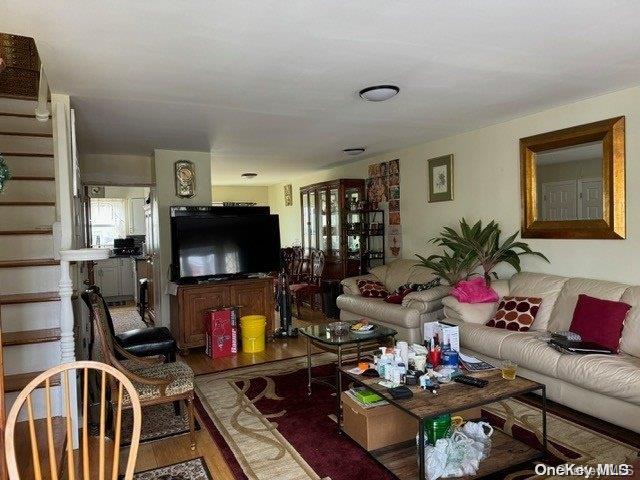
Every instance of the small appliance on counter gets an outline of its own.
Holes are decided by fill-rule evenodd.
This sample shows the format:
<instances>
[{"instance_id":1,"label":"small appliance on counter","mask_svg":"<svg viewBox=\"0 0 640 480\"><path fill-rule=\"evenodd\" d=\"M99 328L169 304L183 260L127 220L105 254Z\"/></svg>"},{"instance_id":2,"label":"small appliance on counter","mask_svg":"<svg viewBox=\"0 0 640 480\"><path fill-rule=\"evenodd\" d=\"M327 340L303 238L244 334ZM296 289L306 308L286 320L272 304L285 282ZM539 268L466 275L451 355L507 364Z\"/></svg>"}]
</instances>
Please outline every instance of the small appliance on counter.
<instances>
[{"instance_id":1,"label":"small appliance on counter","mask_svg":"<svg viewBox=\"0 0 640 480\"><path fill-rule=\"evenodd\" d=\"M136 256L142 254L142 242L137 241L137 239L132 236L127 236L129 237L118 239L114 239L114 246L113 251L114 255L119 256Z\"/></svg>"}]
</instances>

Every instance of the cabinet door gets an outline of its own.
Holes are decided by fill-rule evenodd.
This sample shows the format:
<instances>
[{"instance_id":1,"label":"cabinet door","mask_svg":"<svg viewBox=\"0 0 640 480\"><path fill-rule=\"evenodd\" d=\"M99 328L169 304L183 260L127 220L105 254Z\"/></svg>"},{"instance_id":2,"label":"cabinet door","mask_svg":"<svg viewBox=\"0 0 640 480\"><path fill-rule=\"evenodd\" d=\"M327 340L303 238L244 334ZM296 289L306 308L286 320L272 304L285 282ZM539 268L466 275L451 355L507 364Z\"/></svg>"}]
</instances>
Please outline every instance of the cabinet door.
<instances>
[{"instance_id":1,"label":"cabinet door","mask_svg":"<svg viewBox=\"0 0 640 480\"><path fill-rule=\"evenodd\" d=\"M184 297L183 307L185 310L183 330L184 340L184 344L189 347L201 346L205 344L203 321L203 316L205 310L230 304L228 287L211 287L203 291L190 291L188 290L183 293Z\"/></svg>"},{"instance_id":2,"label":"cabinet door","mask_svg":"<svg viewBox=\"0 0 640 480\"><path fill-rule=\"evenodd\" d=\"M114 297L120 295L120 272L118 259L110 259L96 263L96 274L95 278L97 286L99 286L103 297Z\"/></svg>"},{"instance_id":3,"label":"cabinet door","mask_svg":"<svg viewBox=\"0 0 640 480\"><path fill-rule=\"evenodd\" d=\"M145 205L145 198L130 198L129 201L130 217L129 230L129 234L136 235L145 235L145 213L144 209Z\"/></svg>"},{"instance_id":4,"label":"cabinet door","mask_svg":"<svg viewBox=\"0 0 640 480\"><path fill-rule=\"evenodd\" d=\"M235 285L230 287L232 304L240 307L239 310L240 316L251 315L262 315L266 316L269 322L270 316L269 308L271 292L266 288L264 283L255 283L257 284Z\"/></svg>"},{"instance_id":5,"label":"cabinet door","mask_svg":"<svg viewBox=\"0 0 640 480\"><path fill-rule=\"evenodd\" d=\"M330 226L328 204L328 189L321 189L319 192L318 213L319 221L319 249L328 254L330 249L329 242Z\"/></svg>"},{"instance_id":6,"label":"cabinet door","mask_svg":"<svg viewBox=\"0 0 640 480\"><path fill-rule=\"evenodd\" d=\"M134 277L133 260L129 258L120 259L120 295L125 296L134 296L135 292L135 286L136 282Z\"/></svg>"}]
</instances>

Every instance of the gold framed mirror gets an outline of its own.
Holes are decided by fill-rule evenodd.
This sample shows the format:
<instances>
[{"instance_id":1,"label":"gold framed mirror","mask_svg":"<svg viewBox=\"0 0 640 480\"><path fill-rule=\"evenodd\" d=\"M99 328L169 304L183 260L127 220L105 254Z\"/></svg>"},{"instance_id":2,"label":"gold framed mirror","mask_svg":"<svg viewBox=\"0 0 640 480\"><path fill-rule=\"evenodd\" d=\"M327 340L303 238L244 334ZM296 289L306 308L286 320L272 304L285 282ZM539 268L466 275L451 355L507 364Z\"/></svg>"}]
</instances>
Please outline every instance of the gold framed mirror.
<instances>
[{"instance_id":1,"label":"gold framed mirror","mask_svg":"<svg viewBox=\"0 0 640 480\"><path fill-rule=\"evenodd\" d=\"M585 239L625 239L625 116L618 117L520 139L521 175L521 237L526 238Z\"/></svg>"}]
</instances>

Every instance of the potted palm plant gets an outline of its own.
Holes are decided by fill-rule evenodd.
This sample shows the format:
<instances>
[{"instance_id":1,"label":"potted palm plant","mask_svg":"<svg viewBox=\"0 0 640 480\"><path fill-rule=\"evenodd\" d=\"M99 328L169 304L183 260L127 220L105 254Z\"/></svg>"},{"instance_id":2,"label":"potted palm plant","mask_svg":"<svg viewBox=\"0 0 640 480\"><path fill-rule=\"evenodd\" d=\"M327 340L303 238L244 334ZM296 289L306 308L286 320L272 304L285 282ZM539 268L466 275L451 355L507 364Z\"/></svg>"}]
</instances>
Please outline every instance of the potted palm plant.
<instances>
[{"instance_id":1,"label":"potted palm plant","mask_svg":"<svg viewBox=\"0 0 640 480\"><path fill-rule=\"evenodd\" d=\"M460 231L445 226L438 237L432 238L432 242L451 251L448 255L445 249L446 262L441 260L439 255L433 255L426 259L419 256L422 266L432 268L437 265L440 270L445 269L449 270L448 276L455 272L454 277L460 276L459 280L463 280L474 274L475 269L481 268L486 282L490 284L492 276L498 278L494 270L497 265L503 262L510 264L517 272L521 271L520 256L525 255L533 255L549 261L545 255L530 248L527 243L515 240L519 232L514 233L502 242L500 241L501 229L497 222L491 221L484 227L481 220L471 226L464 218L460 222ZM467 277L462 278L462 271L468 271ZM462 265L455 265L454 258ZM437 275L443 275L434 269ZM441 277L447 281L446 277Z\"/></svg>"}]
</instances>

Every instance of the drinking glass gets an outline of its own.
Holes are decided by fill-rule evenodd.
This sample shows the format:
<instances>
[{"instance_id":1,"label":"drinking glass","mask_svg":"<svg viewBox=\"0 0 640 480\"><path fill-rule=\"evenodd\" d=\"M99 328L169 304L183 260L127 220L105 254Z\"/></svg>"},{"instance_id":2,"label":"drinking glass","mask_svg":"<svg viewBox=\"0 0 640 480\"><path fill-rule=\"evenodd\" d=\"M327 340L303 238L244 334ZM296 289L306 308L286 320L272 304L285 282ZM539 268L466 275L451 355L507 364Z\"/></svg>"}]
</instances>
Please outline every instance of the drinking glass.
<instances>
[{"instance_id":1,"label":"drinking glass","mask_svg":"<svg viewBox=\"0 0 640 480\"><path fill-rule=\"evenodd\" d=\"M515 362L509 360L505 360L507 361L502 362L501 367L502 378L509 380L514 380L516 376L517 366Z\"/></svg>"}]
</instances>

